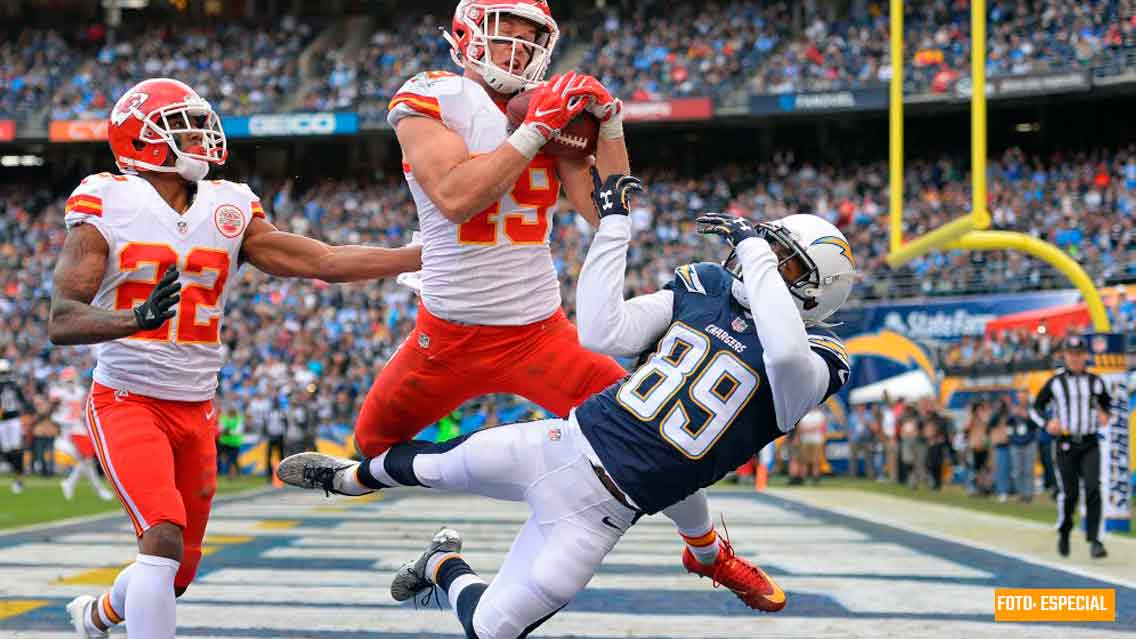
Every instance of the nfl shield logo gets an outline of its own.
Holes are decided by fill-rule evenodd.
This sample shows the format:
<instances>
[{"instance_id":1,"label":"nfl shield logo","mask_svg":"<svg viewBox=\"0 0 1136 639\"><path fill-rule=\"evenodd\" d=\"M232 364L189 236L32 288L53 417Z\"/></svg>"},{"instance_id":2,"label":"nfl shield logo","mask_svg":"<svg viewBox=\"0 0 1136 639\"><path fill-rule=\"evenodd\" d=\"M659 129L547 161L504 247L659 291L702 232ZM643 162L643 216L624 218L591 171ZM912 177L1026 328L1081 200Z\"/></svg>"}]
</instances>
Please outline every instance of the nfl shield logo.
<instances>
[{"instance_id":1,"label":"nfl shield logo","mask_svg":"<svg viewBox=\"0 0 1136 639\"><path fill-rule=\"evenodd\" d=\"M429 336L424 333L420 333L417 341L420 348L425 349L429 348L430 344L430 340Z\"/></svg>"},{"instance_id":2,"label":"nfl shield logo","mask_svg":"<svg viewBox=\"0 0 1136 639\"><path fill-rule=\"evenodd\" d=\"M1109 346L1107 337L1100 335L1092 337L1091 346L1093 354L1098 354L1106 352Z\"/></svg>"},{"instance_id":3,"label":"nfl shield logo","mask_svg":"<svg viewBox=\"0 0 1136 639\"><path fill-rule=\"evenodd\" d=\"M562 434L560 429L555 428L548 431L548 436L551 441L560 441Z\"/></svg>"},{"instance_id":4,"label":"nfl shield logo","mask_svg":"<svg viewBox=\"0 0 1136 639\"><path fill-rule=\"evenodd\" d=\"M734 331L739 333L747 331L747 324L745 320L740 317L734 317L731 323L731 326Z\"/></svg>"}]
</instances>

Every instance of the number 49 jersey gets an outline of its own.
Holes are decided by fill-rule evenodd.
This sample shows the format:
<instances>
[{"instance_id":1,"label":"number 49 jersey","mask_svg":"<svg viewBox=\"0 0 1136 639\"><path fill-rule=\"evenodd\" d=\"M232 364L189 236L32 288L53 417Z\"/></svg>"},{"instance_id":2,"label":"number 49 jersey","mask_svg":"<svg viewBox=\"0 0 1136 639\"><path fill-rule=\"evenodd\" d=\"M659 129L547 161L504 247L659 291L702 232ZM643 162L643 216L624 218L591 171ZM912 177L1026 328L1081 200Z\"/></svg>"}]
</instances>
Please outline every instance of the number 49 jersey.
<instances>
[{"instance_id":1,"label":"number 49 jersey","mask_svg":"<svg viewBox=\"0 0 1136 639\"><path fill-rule=\"evenodd\" d=\"M658 342L657 348L632 375L591 398L576 410L576 420L607 471L642 511L652 514L723 478L784 432L778 426L771 386L766 374L761 341L747 312L731 297L731 276L717 264L704 263L676 268L676 278L666 286L674 292L672 325ZM829 381L824 399L836 392L848 377L849 361L841 343L833 335L816 333L808 336L813 349L828 363ZM785 321L801 321L795 317L787 317Z\"/></svg>"},{"instance_id":2,"label":"number 49 jersey","mask_svg":"<svg viewBox=\"0 0 1136 639\"><path fill-rule=\"evenodd\" d=\"M421 279L423 304L433 314L444 319L479 325L524 325L547 319L561 307L560 287L548 245L560 190L555 158L539 152L507 193L465 222L457 225L446 218L414 177L414 167L404 162L404 174L417 208L423 242ZM436 119L462 138L472 155L488 154L504 144L509 134L507 118L502 105L496 104L483 87L469 79L446 72L431 71L417 74L405 82L389 103L388 122L394 127L408 116Z\"/></svg>"},{"instance_id":3,"label":"number 49 jersey","mask_svg":"<svg viewBox=\"0 0 1136 639\"><path fill-rule=\"evenodd\" d=\"M237 277L240 251L246 231L254 217L265 217L258 199L246 185L220 180L199 182L191 207L181 215L174 211L148 182L138 176L101 173L84 179L65 204L67 228L87 223L98 230L109 246L105 274L91 305L108 310L130 309L145 301L168 267L174 265L180 273L181 290L175 316L160 327L97 345L94 381L109 387L154 398L181 401L202 401L213 397L222 360L220 329L226 294Z\"/></svg>"}]
</instances>

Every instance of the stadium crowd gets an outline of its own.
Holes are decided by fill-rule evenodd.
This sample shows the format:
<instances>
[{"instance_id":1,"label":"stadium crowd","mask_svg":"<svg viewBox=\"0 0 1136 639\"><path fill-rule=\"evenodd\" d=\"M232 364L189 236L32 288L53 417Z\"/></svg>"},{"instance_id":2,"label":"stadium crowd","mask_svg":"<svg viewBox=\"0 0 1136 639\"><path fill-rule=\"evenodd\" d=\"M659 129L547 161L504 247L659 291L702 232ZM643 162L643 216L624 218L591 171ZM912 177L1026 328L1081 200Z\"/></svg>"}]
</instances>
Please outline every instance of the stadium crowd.
<instances>
[{"instance_id":1,"label":"stadium crowd","mask_svg":"<svg viewBox=\"0 0 1136 639\"><path fill-rule=\"evenodd\" d=\"M598 78L617 95L633 101L690 96L710 96L722 101L746 81L790 34L792 23L790 7L782 2L734 2L686 3L675 6L671 3L639 2L622 12L614 7L593 18L597 21L589 48L578 66Z\"/></svg>"},{"instance_id":2,"label":"stadium crowd","mask_svg":"<svg viewBox=\"0 0 1136 639\"><path fill-rule=\"evenodd\" d=\"M648 194L638 199L631 214L635 238L629 256L628 295L654 292L671 278L674 264L722 257L722 247L693 232L691 211L719 209L761 220L807 210L827 217L846 230L863 277L854 296L861 299L1043 287L1047 282L1039 263L1017 255L945 253L921 259L907 271L891 272L884 266L885 174L883 163L845 169L798 161L789 153L778 153L771 163L727 166L696 179L659 168L643 172ZM231 294L223 336L230 355L222 373L220 397L247 406L253 397L277 394L283 404L311 395L335 415L329 422L347 427L375 373L413 324L417 300L410 290L392 281L340 286L270 278L246 268L238 289ZM991 163L991 205L997 227L1019 229L1056 243L1077 257L1096 278L1101 279L1135 263L1136 237L1132 225L1132 193L1136 185L1136 149L1031 158L1012 148ZM51 269L66 234L60 223L63 200L58 193L10 185L0 191L0 310L5 338L0 350L34 392L66 364L89 370L89 352L76 361L76 350L49 348L46 331ZM400 245L409 241L415 224L414 207L400 174L378 172L367 180L320 181L305 189L290 180L276 183L250 179L276 223L292 231L337 243ZM946 158L909 163L906 233L920 233L956 215L970 201L959 162ZM943 353L944 365L1019 362L1046 357L1051 348L1048 336L1014 330L984 341L964 340ZM564 205L557 218L552 243L567 312L573 312L576 280L589 242L590 227ZM457 420L502 419L530 409L502 398L483 401ZM1131 324L1132 304L1123 299L1114 314ZM904 285L905 280L925 283L916 290Z\"/></svg>"},{"instance_id":3,"label":"stadium crowd","mask_svg":"<svg viewBox=\"0 0 1136 639\"><path fill-rule=\"evenodd\" d=\"M104 116L111 97L141 76L176 75L196 87L225 115L302 110L356 109L366 122L381 123L390 97L405 78L420 70L453 68L437 26L449 24L449 16L424 15L387 21L360 47L345 47L332 37L312 51L311 64L301 70L299 58L325 26L321 20L288 16L264 25L223 22L200 27L168 23L119 29L113 39L104 25L94 24L72 33L26 28L0 46L0 117L26 118L46 109L53 120ZM723 102L743 88L758 94L877 86L889 79L888 18L882 2L852 2L843 14L833 5L819 3L795 8L786 3L729 1L704 3L641 2L579 12L571 19L562 19L558 60L570 56L575 67L587 69L627 101L707 95ZM989 4L988 71L991 77L1088 68L1101 75L1126 70L1136 47L1136 15L1117 0L1026 0ZM945 92L968 75L970 48L969 3L937 1L907 5L905 75L907 92Z\"/></svg>"},{"instance_id":4,"label":"stadium crowd","mask_svg":"<svg viewBox=\"0 0 1136 639\"><path fill-rule=\"evenodd\" d=\"M1016 2L993 2L988 5L987 40L987 74L992 77L1081 69L1108 74L1124 71L1129 55L1136 50L1136 17L1117 0L1077 2L1070 0L1028 0ZM751 86L755 93L837 90L877 85L890 80L889 19L881 3L850 3L848 15L836 15L830 6L815 6L804 21L806 25L753 75ZM957 81L970 75L970 3L936 0L928 3L905 3L905 90L912 93L952 91Z\"/></svg>"}]
</instances>

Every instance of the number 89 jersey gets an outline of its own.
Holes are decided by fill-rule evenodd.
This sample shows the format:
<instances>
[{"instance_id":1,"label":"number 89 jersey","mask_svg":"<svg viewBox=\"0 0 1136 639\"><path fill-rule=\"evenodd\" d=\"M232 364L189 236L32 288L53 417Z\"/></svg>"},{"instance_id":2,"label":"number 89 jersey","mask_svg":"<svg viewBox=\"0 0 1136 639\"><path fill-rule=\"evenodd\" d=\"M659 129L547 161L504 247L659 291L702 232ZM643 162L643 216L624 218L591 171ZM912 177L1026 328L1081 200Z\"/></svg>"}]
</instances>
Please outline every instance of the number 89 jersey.
<instances>
[{"instance_id":1,"label":"number 89 jersey","mask_svg":"<svg viewBox=\"0 0 1136 639\"><path fill-rule=\"evenodd\" d=\"M730 294L731 276L718 265L705 263L677 268L675 278L667 287L674 292L672 323L654 351L632 375L588 400L576 410L576 420L608 473L636 504L650 515L721 479L783 433L777 425L772 389L766 377L762 345L751 318ZM847 378L848 359L836 337L810 334L810 343L828 364L830 376L825 398L836 392ZM796 317L787 317L785 321L801 321Z\"/></svg>"},{"instance_id":2,"label":"number 89 jersey","mask_svg":"<svg viewBox=\"0 0 1136 639\"><path fill-rule=\"evenodd\" d=\"M174 211L148 182L138 176L103 173L86 177L66 202L65 221L68 228L87 223L98 230L108 244L107 268L91 306L109 310L130 309L145 301L168 267L174 265L180 273L181 293L175 316L158 328L96 345L95 381L108 387L159 399L182 401L203 401L213 397L223 357L220 336L225 297L237 277L240 251L245 232L254 217L265 217L258 199L246 185L220 180L199 182L191 205L182 215Z\"/></svg>"}]
</instances>

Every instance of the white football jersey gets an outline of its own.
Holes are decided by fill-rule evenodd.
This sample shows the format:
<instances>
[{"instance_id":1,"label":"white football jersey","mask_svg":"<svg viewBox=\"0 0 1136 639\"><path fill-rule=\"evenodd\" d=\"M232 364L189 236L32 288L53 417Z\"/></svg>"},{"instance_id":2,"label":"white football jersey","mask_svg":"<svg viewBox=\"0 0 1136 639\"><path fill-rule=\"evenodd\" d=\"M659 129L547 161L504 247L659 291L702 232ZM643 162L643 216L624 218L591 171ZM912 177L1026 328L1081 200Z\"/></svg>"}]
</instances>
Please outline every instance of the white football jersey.
<instances>
[{"instance_id":1,"label":"white football jersey","mask_svg":"<svg viewBox=\"0 0 1136 639\"><path fill-rule=\"evenodd\" d=\"M183 401L201 401L213 398L222 361L220 331L226 296L238 276L239 254L245 233L253 218L265 216L256 195L245 185L221 180L201 181L189 210L180 215L174 211L148 182L138 176L103 173L86 177L65 204L67 228L89 223L103 235L109 248L105 273L92 305L109 310L130 309L145 301L168 267L174 264L180 273L181 290L175 316L159 328L97 345L94 381L109 387L155 398Z\"/></svg>"},{"instance_id":2,"label":"white football jersey","mask_svg":"<svg viewBox=\"0 0 1136 639\"><path fill-rule=\"evenodd\" d=\"M554 158L540 152L512 188L501 199L463 224L454 224L445 218L414 178L413 168L404 162L403 169L417 208L423 243L422 255L421 292L423 303L431 313L450 321L483 325L523 325L546 319L561 307L560 288L548 245L560 189ZM472 154L484 154L496 150L508 137L505 111L475 81L447 72L422 72L408 80L390 102L388 121L393 127L406 116L433 117L461 136Z\"/></svg>"}]
</instances>

